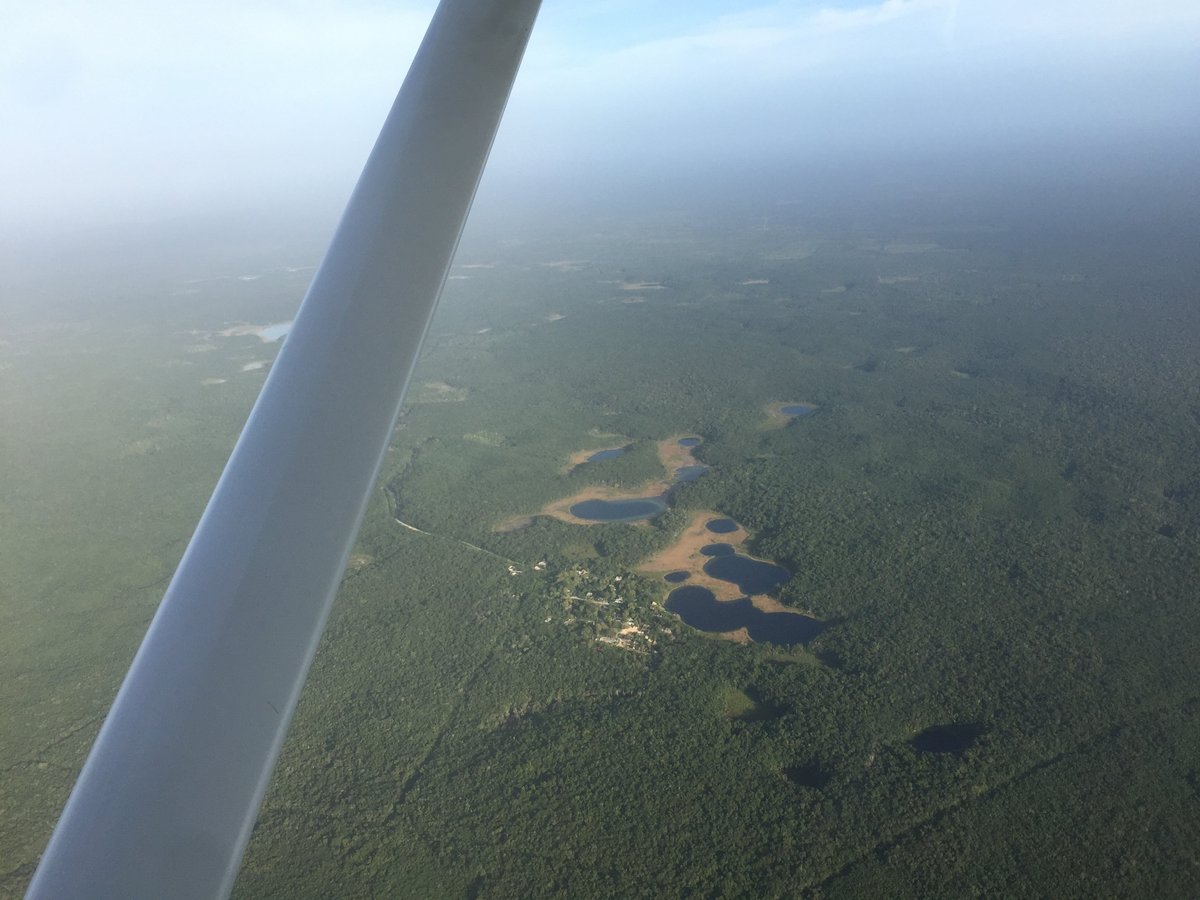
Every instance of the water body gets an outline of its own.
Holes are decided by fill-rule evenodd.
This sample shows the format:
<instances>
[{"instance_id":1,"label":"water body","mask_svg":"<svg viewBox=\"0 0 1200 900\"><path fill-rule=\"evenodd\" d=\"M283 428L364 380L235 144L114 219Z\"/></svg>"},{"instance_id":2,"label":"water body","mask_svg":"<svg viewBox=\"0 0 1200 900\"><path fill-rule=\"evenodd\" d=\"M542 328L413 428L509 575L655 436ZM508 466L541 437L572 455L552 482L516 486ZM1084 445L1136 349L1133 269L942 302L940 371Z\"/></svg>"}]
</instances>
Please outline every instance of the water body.
<instances>
[{"instance_id":1,"label":"water body","mask_svg":"<svg viewBox=\"0 0 1200 900\"><path fill-rule=\"evenodd\" d=\"M790 573L780 566L731 552L723 552L716 554L704 554L713 557L703 566L703 571L710 576L735 584L742 593L749 595L766 594L791 578ZM728 548L730 545L715 545Z\"/></svg>"},{"instance_id":2,"label":"water body","mask_svg":"<svg viewBox=\"0 0 1200 900\"><path fill-rule=\"evenodd\" d=\"M636 498L625 500L585 500L570 507L570 513L577 518L597 522L633 522L655 517L667 509L667 493L657 497ZM697 464L679 467L675 470L674 479L677 484L695 481L708 471L707 466ZM597 451L586 458L583 464L598 462L622 456L629 450L628 446ZM698 445L702 441L697 436L680 439L679 444L686 447Z\"/></svg>"},{"instance_id":3,"label":"water body","mask_svg":"<svg viewBox=\"0 0 1200 900\"><path fill-rule=\"evenodd\" d=\"M706 523L706 529L711 532L717 534L726 534L731 533L737 530L737 524L734 520L727 518L712 519Z\"/></svg>"},{"instance_id":4,"label":"water body","mask_svg":"<svg viewBox=\"0 0 1200 900\"><path fill-rule=\"evenodd\" d=\"M594 453L585 460L586 463L598 462L610 459L618 458L626 453L628 448L627 447L616 448L603 450Z\"/></svg>"},{"instance_id":5,"label":"water body","mask_svg":"<svg viewBox=\"0 0 1200 900\"><path fill-rule=\"evenodd\" d=\"M690 577L690 573L685 570L678 570L665 575L664 578L668 583L677 584L687 581Z\"/></svg>"},{"instance_id":6,"label":"water body","mask_svg":"<svg viewBox=\"0 0 1200 900\"><path fill-rule=\"evenodd\" d=\"M595 499L583 501L570 507L570 513L578 518L590 521L607 522L631 522L654 517L665 511L667 507L663 499L655 497L624 500L609 500Z\"/></svg>"},{"instance_id":7,"label":"water body","mask_svg":"<svg viewBox=\"0 0 1200 900\"><path fill-rule=\"evenodd\" d=\"M686 586L674 589L668 597L666 608L675 613L689 626L710 633L722 633L746 628L750 638L756 642L768 642L786 646L807 643L824 629L823 623L798 613L783 612L767 613L760 610L747 598L731 601L718 601L710 590L698 586Z\"/></svg>"},{"instance_id":8,"label":"water body","mask_svg":"<svg viewBox=\"0 0 1200 900\"><path fill-rule=\"evenodd\" d=\"M788 416L797 417L804 417L809 416L816 412L817 407L810 404L794 404L781 407L781 413Z\"/></svg>"},{"instance_id":9,"label":"water body","mask_svg":"<svg viewBox=\"0 0 1200 900\"><path fill-rule=\"evenodd\" d=\"M731 556L735 554L734 548L729 543L713 543L701 547L699 552L705 556L712 557Z\"/></svg>"}]
</instances>

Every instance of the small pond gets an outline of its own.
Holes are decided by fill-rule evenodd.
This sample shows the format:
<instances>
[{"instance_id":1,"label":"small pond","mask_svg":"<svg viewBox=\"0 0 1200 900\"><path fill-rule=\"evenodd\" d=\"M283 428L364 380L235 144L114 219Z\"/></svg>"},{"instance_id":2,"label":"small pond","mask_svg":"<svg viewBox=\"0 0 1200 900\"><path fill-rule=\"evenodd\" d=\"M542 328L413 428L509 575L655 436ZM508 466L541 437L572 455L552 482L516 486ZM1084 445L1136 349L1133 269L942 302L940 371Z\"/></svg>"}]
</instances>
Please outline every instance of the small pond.
<instances>
[{"instance_id":1,"label":"small pond","mask_svg":"<svg viewBox=\"0 0 1200 900\"><path fill-rule=\"evenodd\" d=\"M675 471L675 481L683 483L690 482L694 482L707 472L708 467L703 465L690 465L677 468Z\"/></svg>"},{"instance_id":2,"label":"small pond","mask_svg":"<svg viewBox=\"0 0 1200 900\"><path fill-rule=\"evenodd\" d=\"M702 439L698 437L686 437L679 440L678 442L680 446L689 448L697 446L702 443Z\"/></svg>"},{"instance_id":3,"label":"small pond","mask_svg":"<svg viewBox=\"0 0 1200 900\"><path fill-rule=\"evenodd\" d=\"M733 601L718 601L710 590L697 586L685 586L673 590L668 597L666 608L680 616L684 623L699 630L712 633L724 633L745 627L751 640L789 646L806 643L823 630L823 623L798 613L788 612L765 613L753 605L748 597Z\"/></svg>"},{"instance_id":4,"label":"small pond","mask_svg":"<svg viewBox=\"0 0 1200 900\"><path fill-rule=\"evenodd\" d=\"M717 534L728 534L737 530L737 524L734 520L727 518L712 519L706 523L706 529L711 532Z\"/></svg>"},{"instance_id":5,"label":"small pond","mask_svg":"<svg viewBox=\"0 0 1200 900\"><path fill-rule=\"evenodd\" d=\"M582 501L570 507L570 514L580 519L601 522L631 522L651 518L664 512L667 506L663 499L658 497L650 497L622 500L610 500L594 499Z\"/></svg>"},{"instance_id":6,"label":"small pond","mask_svg":"<svg viewBox=\"0 0 1200 900\"><path fill-rule=\"evenodd\" d=\"M620 457L626 453L628 448L623 447L601 450L587 457L585 461L587 463L599 462Z\"/></svg>"},{"instance_id":7,"label":"small pond","mask_svg":"<svg viewBox=\"0 0 1200 900\"><path fill-rule=\"evenodd\" d=\"M673 584L679 584L690 579L690 573L685 570L679 570L667 574L664 576L664 580Z\"/></svg>"}]
</instances>

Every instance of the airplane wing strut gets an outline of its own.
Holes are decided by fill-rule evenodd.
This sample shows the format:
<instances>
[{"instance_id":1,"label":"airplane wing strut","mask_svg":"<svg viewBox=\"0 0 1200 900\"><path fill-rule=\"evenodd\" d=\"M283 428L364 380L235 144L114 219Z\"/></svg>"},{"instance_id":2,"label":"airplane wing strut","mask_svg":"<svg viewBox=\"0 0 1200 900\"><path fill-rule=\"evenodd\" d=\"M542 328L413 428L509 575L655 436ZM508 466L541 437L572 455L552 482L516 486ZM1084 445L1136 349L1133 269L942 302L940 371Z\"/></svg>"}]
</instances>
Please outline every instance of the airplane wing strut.
<instances>
[{"instance_id":1,"label":"airplane wing strut","mask_svg":"<svg viewBox=\"0 0 1200 900\"><path fill-rule=\"evenodd\" d=\"M29 898L207 898L228 896L391 435L406 388L533 25L541 0L442 0L288 336L94 745L28 890Z\"/></svg>"}]
</instances>

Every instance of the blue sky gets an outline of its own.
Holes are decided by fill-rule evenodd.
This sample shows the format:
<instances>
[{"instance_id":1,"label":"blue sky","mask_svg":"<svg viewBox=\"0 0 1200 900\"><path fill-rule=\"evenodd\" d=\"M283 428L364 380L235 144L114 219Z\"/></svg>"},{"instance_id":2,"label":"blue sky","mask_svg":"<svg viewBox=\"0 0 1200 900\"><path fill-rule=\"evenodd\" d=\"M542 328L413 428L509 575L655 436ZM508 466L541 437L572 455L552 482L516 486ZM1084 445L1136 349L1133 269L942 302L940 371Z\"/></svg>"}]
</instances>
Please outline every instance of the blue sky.
<instances>
[{"instance_id":1,"label":"blue sky","mask_svg":"<svg viewBox=\"0 0 1200 900\"><path fill-rule=\"evenodd\" d=\"M650 3L645 0L547 0L493 158L495 178L533 168L560 173L626 165L648 170L683 159L731 164L773 154L835 158L838 154L936 151L947 146L1064 140L1155 142L1195 132L1200 118L1200 4L1194 0L910 0ZM432 11L433 2L394 2L134 0L44 0L0 15L0 190L8 226L23 221L118 220L305 192L348 193Z\"/></svg>"}]
</instances>

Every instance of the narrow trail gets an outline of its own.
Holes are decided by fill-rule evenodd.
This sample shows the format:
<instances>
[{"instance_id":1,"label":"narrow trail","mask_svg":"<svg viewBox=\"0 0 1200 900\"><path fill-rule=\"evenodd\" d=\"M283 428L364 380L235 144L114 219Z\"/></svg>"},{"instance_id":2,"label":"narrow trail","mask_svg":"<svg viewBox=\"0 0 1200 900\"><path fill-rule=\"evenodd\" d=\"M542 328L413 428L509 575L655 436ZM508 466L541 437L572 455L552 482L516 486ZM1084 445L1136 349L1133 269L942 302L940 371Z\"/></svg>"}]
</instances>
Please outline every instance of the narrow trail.
<instances>
[{"instance_id":1,"label":"narrow trail","mask_svg":"<svg viewBox=\"0 0 1200 900\"><path fill-rule=\"evenodd\" d=\"M449 541L502 561L511 565L520 565L517 561L506 557L461 539L440 535L420 529L393 516L394 522L404 528L415 533L441 540Z\"/></svg>"},{"instance_id":2,"label":"narrow trail","mask_svg":"<svg viewBox=\"0 0 1200 900\"><path fill-rule=\"evenodd\" d=\"M459 686L457 700L447 714L441 726L420 757L412 766L401 783L390 809L380 825L385 828L391 826L397 818L409 792L426 764L437 752L444 738L454 727L456 722L467 703L471 688L479 676L490 664L496 652L497 637L488 651L468 673Z\"/></svg>"}]
</instances>

